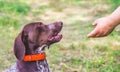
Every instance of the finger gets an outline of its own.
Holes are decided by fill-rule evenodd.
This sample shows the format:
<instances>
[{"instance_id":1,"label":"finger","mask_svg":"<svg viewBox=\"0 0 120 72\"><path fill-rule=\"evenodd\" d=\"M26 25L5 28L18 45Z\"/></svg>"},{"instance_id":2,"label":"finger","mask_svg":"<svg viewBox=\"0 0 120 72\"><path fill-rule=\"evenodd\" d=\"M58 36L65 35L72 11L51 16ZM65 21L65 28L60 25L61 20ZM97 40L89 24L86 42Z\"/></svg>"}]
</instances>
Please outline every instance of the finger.
<instances>
[{"instance_id":1,"label":"finger","mask_svg":"<svg viewBox=\"0 0 120 72\"><path fill-rule=\"evenodd\" d=\"M104 34L103 33L100 29L99 31L96 35L96 37L100 37Z\"/></svg>"},{"instance_id":2,"label":"finger","mask_svg":"<svg viewBox=\"0 0 120 72\"><path fill-rule=\"evenodd\" d=\"M96 37L100 37L104 36L100 33L96 34Z\"/></svg>"},{"instance_id":3,"label":"finger","mask_svg":"<svg viewBox=\"0 0 120 72\"><path fill-rule=\"evenodd\" d=\"M106 32L99 31L99 33L95 36L98 37L104 37L108 35L108 33Z\"/></svg>"},{"instance_id":4,"label":"finger","mask_svg":"<svg viewBox=\"0 0 120 72\"><path fill-rule=\"evenodd\" d=\"M95 36L99 33L96 27L92 32L87 35L88 38L93 37L97 37Z\"/></svg>"}]
</instances>

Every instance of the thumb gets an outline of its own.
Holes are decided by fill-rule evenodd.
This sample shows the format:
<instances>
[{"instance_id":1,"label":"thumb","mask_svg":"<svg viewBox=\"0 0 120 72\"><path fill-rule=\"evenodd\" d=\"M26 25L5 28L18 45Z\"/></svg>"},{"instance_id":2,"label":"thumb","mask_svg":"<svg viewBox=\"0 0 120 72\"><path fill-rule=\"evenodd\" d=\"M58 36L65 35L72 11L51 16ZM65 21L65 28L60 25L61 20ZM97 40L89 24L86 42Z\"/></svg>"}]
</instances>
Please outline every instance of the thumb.
<instances>
[{"instance_id":1,"label":"thumb","mask_svg":"<svg viewBox=\"0 0 120 72\"><path fill-rule=\"evenodd\" d=\"M95 20L92 25L96 26L98 22L98 20Z\"/></svg>"}]
</instances>

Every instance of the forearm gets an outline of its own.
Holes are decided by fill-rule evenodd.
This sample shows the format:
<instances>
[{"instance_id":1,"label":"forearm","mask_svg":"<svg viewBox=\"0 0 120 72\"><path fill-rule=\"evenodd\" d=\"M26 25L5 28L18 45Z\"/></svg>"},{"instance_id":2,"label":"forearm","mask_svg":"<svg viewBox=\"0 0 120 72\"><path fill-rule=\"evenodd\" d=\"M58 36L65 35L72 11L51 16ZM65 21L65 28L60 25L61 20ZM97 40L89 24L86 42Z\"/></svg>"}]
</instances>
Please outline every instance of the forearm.
<instances>
[{"instance_id":1,"label":"forearm","mask_svg":"<svg viewBox=\"0 0 120 72\"><path fill-rule=\"evenodd\" d=\"M109 16L114 23L112 23L116 26L120 24L120 6Z\"/></svg>"}]
</instances>

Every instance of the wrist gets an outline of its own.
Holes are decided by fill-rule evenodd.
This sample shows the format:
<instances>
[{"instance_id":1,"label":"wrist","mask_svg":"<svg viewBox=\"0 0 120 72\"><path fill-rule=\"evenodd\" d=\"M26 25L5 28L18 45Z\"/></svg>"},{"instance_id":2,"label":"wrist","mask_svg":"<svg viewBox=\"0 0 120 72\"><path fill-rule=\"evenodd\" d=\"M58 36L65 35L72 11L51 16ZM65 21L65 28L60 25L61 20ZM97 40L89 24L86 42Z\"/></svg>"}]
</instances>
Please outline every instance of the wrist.
<instances>
[{"instance_id":1,"label":"wrist","mask_svg":"<svg viewBox=\"0 0 120 72\"><path fill-rule=\"evenodd\" d=\"M115 26L119 25L119 22L114 16L110 15L106 17L109 19L110 23L111 24L113 25L111 26Z\"/></svg>"}]
</instances>

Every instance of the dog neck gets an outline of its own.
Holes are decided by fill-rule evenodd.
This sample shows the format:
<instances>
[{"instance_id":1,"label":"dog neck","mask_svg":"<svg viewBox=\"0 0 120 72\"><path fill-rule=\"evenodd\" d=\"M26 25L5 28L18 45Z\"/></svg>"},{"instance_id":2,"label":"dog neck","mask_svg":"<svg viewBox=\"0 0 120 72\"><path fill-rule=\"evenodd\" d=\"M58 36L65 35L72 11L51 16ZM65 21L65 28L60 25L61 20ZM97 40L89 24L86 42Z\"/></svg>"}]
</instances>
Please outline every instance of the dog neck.
<instances>
[{"instance_id":1,"label":"dog neck","mask_svg":"<svg viewBox=\"0 0 120 72\"><path fill-rule=\"evenodd\" d=\"M45 44L43 45L38 48L37 47L37 52L40 53L44 52L45 47L49 47Z\"/></svg>"},{"instance_id":2,"label":"dog neck","mask_svg":"<svg viewBox=\"0 0 120 72\"><path fill-rule=\"evenodd\" d=\"M50 72L48 64L46 58L45 58L42 60L29 61L19 60L17 62L17 67L20 72ZM37 53L41 54L45 52L41 50L45 47L47 46L45 45L43 45L37 49Z\"/></svg>"},{"instance_id":3,"label":"dog neck","mask_svg":"<svg viewBox=\"0 0 120 72\"><path fill-rule=\"evenodd\" d=\"M46 57L46 55L44 51L45 47L47 47L47 45L43 44L45 45L40 46L42 47L37 48L37 49L34 54L25 55L23 60L26 61L35 61L44 60Z\"/></svg>"},{"instance_id":4,"label":"dog neck","mask_svg":"<svg viewBox=\"0 0 120 72\"><path fill-rule=\"evenodd\" d=\"M32 61L30 62L20 61L18 59L17 64L17 68L19 72L50 72L49 66L46 59L39 61Z\"/></svg>"},{"instance_id":5,"label":"dog neck","mask_svg":"<svg viewBox=\"0 0 120 72\"><path fill-rule=\"evenodd\" d=\"M43 53L31 55L25 55L23 60L26 61L35 61L44 60L46 57L46 55L44 51Z\"/></svg>"}]
</instances>

